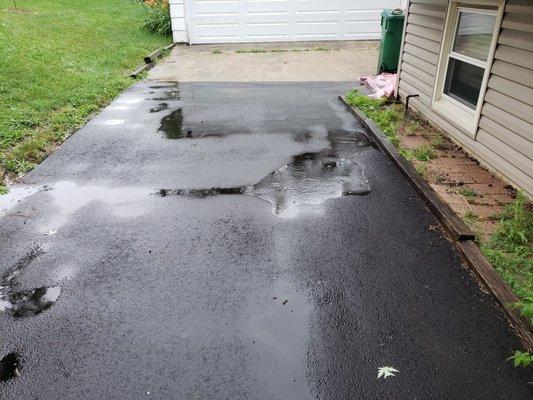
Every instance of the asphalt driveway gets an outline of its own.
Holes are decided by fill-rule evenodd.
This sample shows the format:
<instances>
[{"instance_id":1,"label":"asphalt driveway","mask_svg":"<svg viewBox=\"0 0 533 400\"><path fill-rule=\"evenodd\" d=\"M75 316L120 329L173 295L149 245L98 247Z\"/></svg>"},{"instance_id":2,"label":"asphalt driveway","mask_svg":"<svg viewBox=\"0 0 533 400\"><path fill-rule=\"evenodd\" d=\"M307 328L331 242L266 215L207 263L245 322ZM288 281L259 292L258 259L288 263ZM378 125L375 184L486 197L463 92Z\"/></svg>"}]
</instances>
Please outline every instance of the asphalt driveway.
<instances>
[{"instance_id":1,"label":"asphalt driveway","mask_svg":"<svg viewBox=\"0 0 533 400\"><path fill-rule=\"evenodd\" d=\"M383 153L371 145L358 125L335 98L355 84L348 82L266 83L146 82L135 85L100 113L24 179L3 201L0 225L0 266L2 274L0 316L1 399L474 399L530 399L527 376L504 360L521 346L492 298L481 290L426 207ZM398 370L394 376L377 379L378 368L388 366Z\"/></svg>"}]
</instances>

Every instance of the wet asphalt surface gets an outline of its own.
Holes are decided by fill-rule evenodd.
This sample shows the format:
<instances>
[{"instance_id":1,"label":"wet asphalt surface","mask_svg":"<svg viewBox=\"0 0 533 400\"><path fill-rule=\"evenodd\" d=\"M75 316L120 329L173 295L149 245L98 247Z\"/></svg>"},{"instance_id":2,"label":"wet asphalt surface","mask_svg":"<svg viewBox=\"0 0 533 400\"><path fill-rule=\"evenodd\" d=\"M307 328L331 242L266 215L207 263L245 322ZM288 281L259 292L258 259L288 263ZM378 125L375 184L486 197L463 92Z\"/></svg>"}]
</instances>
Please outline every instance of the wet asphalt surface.
<instances>
[{"instance_id":1,"label":"wet asphalt surface","mask_svg":"<svg viewBox=\"0 0 533 400\"><path fill-rule=\"evenodd\" d=\"M144 82L125 93L68 140L5 197L0 225L0 398L5 399L439 399L530 399L532 394L525 383L533 378L514 368L505 359L521 346L492 298L482 291L440 230L435 219L384 154L374 148L336 98L353 85L346 83L253 84L162 83ZM397 368L396 376L376 379L379 366Z\"/></svg>"}]
</instances>

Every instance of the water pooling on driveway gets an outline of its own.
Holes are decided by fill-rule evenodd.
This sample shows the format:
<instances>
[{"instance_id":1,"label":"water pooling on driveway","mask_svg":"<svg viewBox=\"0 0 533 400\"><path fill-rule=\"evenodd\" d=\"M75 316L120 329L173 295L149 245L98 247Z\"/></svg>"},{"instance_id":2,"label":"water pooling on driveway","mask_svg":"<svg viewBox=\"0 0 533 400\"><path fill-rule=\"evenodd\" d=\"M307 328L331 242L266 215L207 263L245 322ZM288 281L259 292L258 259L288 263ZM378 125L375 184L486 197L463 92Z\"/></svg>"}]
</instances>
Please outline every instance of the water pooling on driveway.
<instances>
[{"instance_id":1,"label":"water pooling on driveway","mask_svg":"<svg viewBox=\"0 0 533 400\"><path fill-rule=\"evenodd\" d=\"M492 299L481 291L441 232L428 228L437 222L383 153L372 147L360 128L335 98L353 86L349 83L185 83L179 84L146 82L136 85L112 103L27 176L5 201L0 222L0 276L4 276L0 333L0 394L2 399L55 398L344 399L430 398L527 399L525 372L513 369L505 360L519 344ZM18 317L12 310L19 299L33 299L44 308ZM161 127L174 112L180 125L170 139ZM400 371L384 380L377 380L377 369L388 365Z\"/></svg>"}]
</instances>

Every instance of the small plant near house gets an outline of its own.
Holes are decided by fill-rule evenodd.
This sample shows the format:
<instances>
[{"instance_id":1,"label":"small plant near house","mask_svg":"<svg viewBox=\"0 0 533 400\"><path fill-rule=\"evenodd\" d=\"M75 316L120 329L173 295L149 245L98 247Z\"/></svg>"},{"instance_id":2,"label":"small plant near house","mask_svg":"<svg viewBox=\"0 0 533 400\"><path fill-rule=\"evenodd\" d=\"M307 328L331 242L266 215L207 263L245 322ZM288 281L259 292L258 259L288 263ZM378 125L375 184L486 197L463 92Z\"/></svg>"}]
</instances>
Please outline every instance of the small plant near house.
<instances>
[{"instance_id":1,"label":"small plant near house","mask_svg":"<svg viewBox=\"0 0 533 400\"><path fill-rule=\"evenodd\" d=\"M222 54L222 51L221 50L217 48L218 49L213 49L212 52L212 54Z\"/></svg>"},{"instance_id":2,"label":"small plant near house","mask_svg":"<svg viewBox=\"0 0 533 400\"><path fill-rule=\"evenodd\" d=\"M413 154L416 159L420 161L428 161L435 158L436 154L434 150L431 146L432 145L424 145L422 146L417 148L413 150Z\"/></svg>"},{"instance_id":3,"label":"small plant near house","mask_svg":"<svg viewBox=\"0 0 533 400\"><path fill-rule=\"evenodd\" d=\"M533 355L528 352L516 351L514 355L513 356L508 358L508 361L513 361L514 368L515 367L528 367L533 364Z\"/></svg>"},{"instance_id":4,"label":"small plant near house","mask_svg":"<svg viewBox=\"0 0 533 400\"><path fill-rule=\"evenodd\" d=\"M414 135L416 131L420 128L420 124L421 125L419 121L411 121L406 125L404 130L405 134L405 135L409 136Z\"/></svg>"},{"instance_id":5,"label":"small plant near house","mask_svg":"<svg viewBox=\"0 0 533 400\"><path fill-rule=\"evenodd\" d=\"M402 148L398 150L400 151L399 152L406 160L411 161L413 160L413 153L412 149L406 149Z\"/></svg>"},{"instance_id":6,"label":"small plant near house","mask_svg":"<svg viewBox=\"0 0 533 400\"><path fill-rule=\"evenodd\" d=\"M430 140L430 145L435 149L446 149L447 145L446 141L443 136L439 134L436 134L432 136Z\"/></svg>"},{"instance_id":7,"label":"small plant near house","mask_svg":"<svg viewBox=\"0 0 533 400\"><path fill-rule=\"evenodd\" d=\"M426 177L427 173L427 167L425 164L421 163L415 165L415 170L419 176L424 177L422 178Z\"/></svg>"},{"instance_id":8,"label":"small plant near house","mask_svg":"<svg viewBox=\"0 0 533 400\"><path fill-rule=\"evenodd\" d=\"M499 222L502 218L502 217L501 213L497 212L498 213L494 213L488 216L487 219L491 221L497 221Z\"/></svg>"},{"instance_id":9,"label":"small plant near house","mask_svg":"<svg viewBox=\"0 0 533 400\"><path fill-rule=\"evenodd\" d=\"M267 53L268 51L269 50L258 48L255 48L251 49L240 49L235 52L238 54L243 54L250 53L254 54L261 53Z\"/></svg>"},{"instance_id":10,"label":"small plant near house","mask_svg":"<svg viewBox=\"0 0 533 400\"><path fill-rule=\"evenodd\" d=\"M468 202L472 202L473 200L477 195L477 193L472 189L468 187L464 187L460 189L457 192L466 198Z\"/></svg>"},{"instance_id":11,"label":"small plant near house","mask_svg":"<svg viewBox=\"0 0 533 400\"><path fill-rule=\"evenodd\" d=\"M8 193L8 188L6 186L2 185L0 185L0 195L4 195Z\"/></svg>"},{"instance_id":12,"label":"small plant near house","mask_svg":"<svg viewBox=\"0 0 533 400\"><path fill-rule=\"evenodd\" d=\"M430 161L432 159L436 157L436 153L430 145L424 145L414 149L400 149L399 151L401 155L409 161L415 159L422 162Z\"/></svg>"},{"instance_id":13,"label":"small plant near house","mask_svg":"<svg viewBox=\"0 0 533 400\"><path fill-rule=\"evenodd\" d=\"M526 318L529 322L532 327L533 325L533 297L532 297L520 302L518 302L513 306L519 309L522 316Z\"/></svg>"},{"instance_id":14,"label":"small plant near house","mask_svg":"<svg viewBox=\"0 0 533 400\"><path fill-rule=\"evenodd\" d=\"M163 36L168 36L172 34L169 0L145 0L144 3L146 7L146 14L143 22L140 28L146 31Z\"/></svg>"},{"instance_id":15,"label":"small plant near house","mask_svg":"<svg viewBox=\"0 0 533 400\"><path fill-rule=\"evenodd\" d=\"M469 224L479 221L479 216L473 212L471 211L467 211L464 215L463 217L466 223L467 222Z\"/></svg>"}]
</instances>

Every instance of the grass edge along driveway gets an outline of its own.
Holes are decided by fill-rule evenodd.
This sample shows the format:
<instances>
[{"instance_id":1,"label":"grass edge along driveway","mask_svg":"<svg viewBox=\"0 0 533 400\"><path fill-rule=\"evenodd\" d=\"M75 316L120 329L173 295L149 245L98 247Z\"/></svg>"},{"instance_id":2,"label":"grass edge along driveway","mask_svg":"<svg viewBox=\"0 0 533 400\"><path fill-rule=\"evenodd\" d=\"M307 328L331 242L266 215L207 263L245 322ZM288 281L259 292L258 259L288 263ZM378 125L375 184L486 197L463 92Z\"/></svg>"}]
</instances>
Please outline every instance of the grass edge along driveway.
<instances>
[{"instance_id":1,"label":"grass edge along driveway","mask_svg":"<svg viewBox=\"0 0 533 400\"><path fill-rule=\"evenodd\" d=\"M6 191L5 184L7 178L14 178L31 169L38 163L70 134L85 123L91 115L107 104L134 81L125 74L142 62L144 55L171 42L170 38L144 32L140 29L145 13L144 7L140 2L131 0L94 0L90 2L74 2L70 0L44 0L37 2L26 0L16 0L16 11L12 0L0 0L0 33L3 43L0 47L0 105L0 193Z\"/></svg>"}]
</instances>

